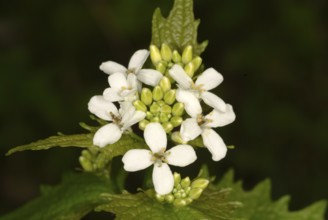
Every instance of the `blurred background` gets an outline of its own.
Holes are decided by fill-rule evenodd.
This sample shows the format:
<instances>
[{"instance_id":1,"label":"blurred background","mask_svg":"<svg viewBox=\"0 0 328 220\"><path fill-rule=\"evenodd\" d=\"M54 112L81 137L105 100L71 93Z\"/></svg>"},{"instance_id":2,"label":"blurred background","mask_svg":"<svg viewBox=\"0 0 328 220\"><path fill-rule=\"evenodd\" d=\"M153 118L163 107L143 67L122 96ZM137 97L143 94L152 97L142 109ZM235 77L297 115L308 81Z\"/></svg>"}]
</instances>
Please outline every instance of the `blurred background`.
<instances>
[{"instance_id":1,"label":"blurred background","mask_svg":"<svg viewBox=\"0 0 328 220\"><path fill-rule=\"evenodd\" d=\"M235 123L218 130L226 143L235 145L236 149L229 151L227 158L215 164L207 153L212 173L219 177L230 168L234 168L237 179L243 179L245 188L250 189L262 179L271 178L273 187L272 196L274 200L287 193L292 196L290 209L297 210L317 200L328 198L328 89L327 0L270 0L266 1L246 0L195 0L195 16L201 19L198 41L209 40L209 45L203 56L207 67L213 67L223 74L225 81L217 88L217 94L234 107L237 117ZM78 1L68 0L44 1L40 0L0 1L0 174L0 215L12 210L39 195L39 184L58 184L64 171L78 169L79 149L54 149L46 151L17 153L9 157L4 156L8 149L53 135L60 131L67 134L82 133L78 121L90 122L87 104L91 96L101 93L108 86L106 75L99 70L100 63L107 60L113 60L125 65L135 50L148 47L151 39L151 20L154 9L159 6L166 17L173 1L163 0L93 0Z\"/></svg>"}]
</instances>

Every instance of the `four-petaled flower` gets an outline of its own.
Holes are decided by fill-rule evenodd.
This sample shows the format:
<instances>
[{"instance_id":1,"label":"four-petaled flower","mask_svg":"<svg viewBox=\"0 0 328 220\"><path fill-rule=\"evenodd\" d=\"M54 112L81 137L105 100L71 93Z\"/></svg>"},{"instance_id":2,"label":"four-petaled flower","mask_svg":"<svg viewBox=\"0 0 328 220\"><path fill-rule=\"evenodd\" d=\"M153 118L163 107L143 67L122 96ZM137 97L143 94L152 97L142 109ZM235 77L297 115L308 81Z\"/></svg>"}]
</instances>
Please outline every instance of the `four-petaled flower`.
<instances>
[{"instance_id":1,"label":"four-petaled flower","mask_svg":"<svg viewBox=\"0 0 328 220\"><path fill-rule=\"evenodd\" d=\"M223 80L223 76L214 69L210 68L206 69L197 79L194 83L190 76L187 74L181 66L176 64L169 71L170 75L173 79L177 81L179 89L177 91L176 95L176 99L184 104L186 112L192 117L197 117L197 115L201 114L202 110L199 100L200 98L208 105L219 111L223 112L226 111L226 105L224 101L220 98L214 94L207 91L213 89L219 85Z\"/></svg>"},{"instance_id":2,"label":"four-petaled flower","mask_svg":"<svg viewBox=\"0 0 328 220\"><path fill-rule=\"evenodd\" d=\"M109 144L112 144L118 141L121 137L124 131L128 129L133 125L144 119L146 115L143 111L137 111L133 105L129 102L122 102L119 111L114 104L108 101L102 96L93 96L90 100L88 104L88 108L90 112L94 114L100 118L107 121L111 121L112 123L107 124L98 129L94 136L93 140L93 144L100 147L103 147Z\"/></svg>"},{"instance_id":3,"label":"four-petaled flower","mask_svg":"<svg viewBox=\"0 0 328 220\"><path fill-rule=\"evenodd\" d=\"M199 115L196 117L187 119L181 124L180 133L181 137L183 141L187 142L194 139L200 135L201 135L203 140L204 146L208 148L212 155L212 159L215 161L218 161L225 157L227 151L227 147L222 139L212 128L221 127L231 123L235 120L235 114L231 105L227 103L225 112L221 112L214 109L214 110L205 116Z\"/></svg>"},{"instance_id":4,"label":"four-petaled flower","mask_svg":"<svg viewBox=\"0 0 328 220\"><path fill-rule=\"evenodd\" d=\"M190 145L178 145L166 151L167 143L167 138L166 133L163 128L161 124L155 122L147 125L144 132L144 136L145 140L151 151L144 149L133 149L126 152L122 159L124 165L124 169L131 172L138 171L146 168L152 165L154 165L152 178L155 190L157 193L162 195L170 193L173 189L174 185L174 180L173 175L168 165L168 164L176 166L183 167L188 165L194 162L197 158L194 150Z\"/></svg>"}]
</instances>

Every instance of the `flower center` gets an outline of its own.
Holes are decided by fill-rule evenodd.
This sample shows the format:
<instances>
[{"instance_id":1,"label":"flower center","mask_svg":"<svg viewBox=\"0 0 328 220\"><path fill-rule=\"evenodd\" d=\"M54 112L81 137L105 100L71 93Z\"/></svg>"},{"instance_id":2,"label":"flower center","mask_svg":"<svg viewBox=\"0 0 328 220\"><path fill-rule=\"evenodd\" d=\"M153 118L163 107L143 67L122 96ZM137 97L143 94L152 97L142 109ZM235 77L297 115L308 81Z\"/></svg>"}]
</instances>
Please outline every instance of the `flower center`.
<instances>
[{"instance_id":1,"label":"flower center","mask_svg":"<svg viewBox=\"0 0 328 220\"><path fill-rule=\"evenodd\" d=\"M135 70L137 69L134 68L130 68L132 69L129 69L125 72L128 74L135 74Z\"/></svg>"},{"instance_id":2,"label":"flower center","mask_svg":"<svg viewBox=\"0 0 328 220\"><path fill-rule=\"evenodd\" d=\"M162 164L163 163L168 163L167 158L170 154L170 152L165 152L165 148L162 148L160 152L154 153L153 152L151 160L160 167Z\"/></svg>"},{"instance_id":3,"label":"flower center","mask_svg":"<svg viewBox=\"0 0 328 220\"><path fill-rule=\"evenodd\" d=\"M211 119L206 119L204 115L200 114L197 116L197 122L200 127L203 126L204 126L208 123L210 123L214 121Z\"/></svg>"},{"instance_id":4,"label":"flower center","mask_svg":"<svg viewBox=\"0 0 328 220\"><path fill-rule=\"evenodd\" d=\"M113 112L109 112L110 115L112 119L113 123L117 124L116 125L120 126L122 118L119 116L114 114Z\"/></svg>"}]
</instances>

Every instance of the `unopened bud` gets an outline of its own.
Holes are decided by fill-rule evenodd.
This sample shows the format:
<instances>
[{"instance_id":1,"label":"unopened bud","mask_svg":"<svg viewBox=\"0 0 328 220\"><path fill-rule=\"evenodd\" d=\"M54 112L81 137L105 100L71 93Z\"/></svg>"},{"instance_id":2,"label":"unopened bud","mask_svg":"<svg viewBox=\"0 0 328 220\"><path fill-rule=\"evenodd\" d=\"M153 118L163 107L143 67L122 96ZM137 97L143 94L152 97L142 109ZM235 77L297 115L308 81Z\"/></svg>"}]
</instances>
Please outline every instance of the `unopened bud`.
<instances>
[{"instance_id":1,"label":"unopened bud","mask_svg":"<svg viewBox=\"0 0 328 220\"><path fill-rule=\"evenodd\" d=\"M146 105L150 105L152 102L152 94L151 90L147 88L143 88L141 92L141 101Z\"/></svg>"},{"instance_id":2,"label":"unopened bud","mask_svg":"<svg viewBox=\"0 0 328 220\"><path fill-rule=\"evenodd\" d=\"M170 121L174 127L176 127L180 125L181 125L182 121L183 121L182 117L178 116L173 116L170 120Z\"/></svg>"},{"instance_id":3,"label":"unopened bud","mask_svg":"<svg viewBox=\"0 0 328 220\"><path fill-rule=\"evenodd\" d=\"M155 196L156 200L160 202L163 202L165 199L166 198L162 195L156 193Z\"/></svg>"},{"instance_id":4,"label":"unopened bud","mask_svg":"<svg viewBox=\"0 0 328 220\"><path fill-rule=\"evenodd\" d=\"M191 189L190 185L188 188L187 186L184 190L186 194L190 194L189 193Z\"/></svg>"},{"instance_id":5,"label":"unopened bud","mask_svg":"<svg viewBox=\"0 0 328 220\"><path fill-rule=\"evenodd\" d=\"M178 131L174 132L173 132L171 136L171 139L175 142L180 144L184 144L185 143L181 137L180 132Z\"/></svg>"},{"instance_id":6,"label":"unopened bud","mask_svg":"<svg viewBox=\"0 0 328 220\"><path fill-rule=\"evenodd\" d=\"M174 186L176 186L180 183L181 179L181 175L178 173L174 172L173 177L174 175Z\"/></svg>"},{"instance_id":7,"label":"unopened bud","mask_svg":"<svg viewBox=\"0 0 328 220\"><path fill-rule=\"evenodd\" d=\"M189 177L185 177L187 178L182 179L180 183L183 188L189 187L191 182Z\"/></svg>"},{"instance_id":8,"label":"unopened bud","mask_svg":"<svg viewBox=\"0 0 328 220\"><path fill-rule=\"evenodd\" d=\"M93 166L91 162L86 158L82 156L80 156L79 159L79 161L82 167L85 171L89 172L93 171Z\"/></svg>"},{"instance_id":9,"label":"unopened bud","mask_svg":"<svg viewBox=\"0 0 328 220\"><path fill-rule=\"evenodd\" d=\"M183 103L179 103L179 102L175 104L174 105L172 109L172 114L175 116L182 116L184 112L184 105Z\"/></svg>"},{"instance_id":10,"label":"unopened bud","mask_svg":"<svg viewBox=\"0 0 328 220\"><path fill-rule=\"evenodd\" d=\"M182 196L181 192L179 191L175 193L174 196L176 198L181 198Z\"/></svg>"},{"instance_id":11,"label":"unopened bud","mask_svg":"<svg viewBox=\"0 0 328 220\"><path fill-rule=\"evenodd\" d=\"M161 108L161 112L163 113L170 114L172 112L172 108L168 105L164 104Z\"/></svg>"},{"instance_id":12,"label":"unopened bud","mask_svg":"<svg viewBox=\"0 0 328 220\"><path fill-rule=\"evenodd\" d=\"M160 122L160 121L159 117L153 117L151 120L151 122Z\"/></svg>"},{"instance_id":13,"label":"unopened bud","mask_svg":"<svg viewBox=\"0 0 328 220\"><path fill-rule=\"evenodd\" d=\"M172 59L174 62L175 63L180 63L181 61L181 56L178 52L177 50L174 50L172 55Z\"/></svg>"},{"instance_id":14,"label":"unopened bud","mask_svg":"<svg viewBox=\"0 0 328 220\"><path fill-rule=\"evenodd\" d=\"M173 126L170 122L166 122L162 124L163 127L166 133L168 133L172 131L174 127Z\"/></svg>"},{"instance_id":15,"label":"unopened bud","mask_svg":"<svg viewBox=\"0 0 328 220\"><path fill-rule=\"evenodd\" d=\"M161 55L162 59L163 59L168 62L171 61L172 57L172 52L170 48L167 44L162 44L161 49Z\"/></svg>"},{"instance_id":16,"label":"unopened bud","mask_svg":"<svg viewBox=\"0 0 328 220\"><path fill-rule=\"evenodd\" d=\"M183 199L186 201L187 205L191 203L193 201L192 198L188 197Z\"/></svg>"},{"instance_id":17,"label":"unopened bud","mask_svg":"<svg viewBox=\"0 0 328 220\"><path fill-rule=\"evenodd\" d=\"M159 85L164 93L165 92L166 92L171 89L171 83L168 77L165 76L160 80Z\"/></svg>"},{"instance_id":18,"label":"unopened bud","mask_svg":"<svg viewBox=\"0 0 328 220\"><path fill-rule=\"evenodd\" d=\"M147 111L146 114L146 118L149 120L151 120L154 116L151 112Z\"/></svg>"},{"instance_id":19,"label":"unopened bud","mask_svg":"<svg viewBox=\"0 0 328 220\"><path fill-rule=\"evenodd\" d=\"M193 199L194 200L198 199L201 195L203 191L203 189L199 188L194 188L192 189L191 189L189 193L189 197Z\"/></svg>"},{"instance_id":20,"label":"unopened bud","mask_svg":"<svg viewBox=\"0 0 328 220\"><path fill-rule=\"evenodd\" d=\"M166 72L167 66L163 61L160 61L160 62L156 64L156 70L162 73L163 74Z\"/></svg>"},{"instance_id":21,"label":"unopened bud","mask_svg":"<svg viewBox=\"0 0 328 220\"><path fill-rule=\"evenodd\" d=\"M188 62L192 61L193 54L192 49L193 51L192 46L188 46L183 50L182 57L182 62L185 64L190 63Z\"/></svg>"},{"instance_id":22,"label":"unopened bud","mask_svg":"<svg viewBox=\"0 0 328 220\"><path fill-rule=\"evenodd\" d=\"M164 113L160 113L160 117L159 115L160 121L161 123L168 122L169 121L169 117L168 114Z\"/></svg>"},{"instance_id":23,"label":"unopened bud","mask_svg":"<svg viewBox=\"0 0 328 220\"><path fill-rule=\"evenodd\" d=\"M191 185L192 188L199 188L204 189L208 186L209 182L209 180L203 178L199 178L199 179L194 180Z\"/></svg>"},{"instance_id":24,"label":"unopened bud","mask_svg":"<svg viewBox=\"0 0 328 220\"><path fill-rule=\"evenodd\" d=\"M174 206L178 207L182 207L187 205L187 204L186 200L182 198L177 198L179 199L175 199L173 203Z\"/></svg>"},{"instance_id":25,"label":"unopened bud","mask_svg":"<svg viewBox=\"0 0 328 220\"><path fill-rule=\"evenodd\" d=\"M149 123L149 121L145 119L143 121L142 119L139 123L139 128L142 130L144 130Z\"/></svg>"},{"instance_id":26,"label":"unopened bud","mask_svg":"<svg viewBox=\"0 0 328 220\"><path fill-rule=\"evenodd\" d=\"M161 109L161 108L157 103L153 103L150 107L150 112L154 114L159 112Z\"/></svg>"},{"instance_id":27,"label":"unopened bud","mask_svg":"<svg viewBox=\"0 0 328 220\"><path fill-rule=\"evenodd\" d=\"M160 86L156 86L153 90L153 99L156 101L158 101L162 99L163 97L163 92Z\"/></svg>"},{"instance_id":28,"label":"unopened bud","mask_svg":"<svg viewBox=\"0 0 328 220\"><path fill-rule=\"evenodd\" d=\"M147 111L147 108L145 104L140 100L135 100L133 103L134 106L137 110L145 112Z\"/></svg>"},{"instance_id":29,"label":"unopened bud","mask_svg":"<svg viewBox=\"0 0 328 220\"><path fill-rule=\"evenodd\" d=\"M174 200L175 199L173 195L172 194L168 194L166 195L165 196L165 201L169 203L172 203Z\"/></svg>"},{"instance_id":30,"label":"unopened bud","mask_svg":"<svg viewBox=\"0 0 328 220\"><path fill-rule=\"evenodd\" d=\"M197 71L201 65L202 63L202 58L198 56L194 58L191 62L193 63L194 67L194 71Z\"/></svg>"},{"instance_id":31,"label":"unopened bud","mask_svg":"<svg viewBox=\"0 0 328 220\"><path fill-rule=\"evenodd\" d=\"M189 77L193 77L195 71L194 64L191 62L190 62L186 64L184 68L185 71Z\"/></svg>"},{"instance_id":32,"label":"unopened bud","mask_svg":"<svg viewBox=\"0 0 328 220\"><path fill-rule=\"evenodd\" d=\"M81 153L84 158L90 160L92 159L92 155L91 155L90 151L87 150L83 150L82 153Z\"/></svg>"},{"instance_id":33,"label":"unopened bud","mask_svg":"<svg viewBox=\"0 0 328 220\"><path fill-rule=\"evenodd\" d=\"M173 104L175 102L176 98L176 90L170 90L166 92L164 96L164 101L169 105Z\"/></svg>"},{"instance_id":34,"label":"unopened bud","mask_svg":"<svg viewBox=\"0 0 328 220\"><path fill-rule=\"evenodd\" d=\"M153 45L151 45L150 48L150 57L152 61L153 64L155 65L162 60L160 52L157 46Z\"/></svg>"}]
</instances>

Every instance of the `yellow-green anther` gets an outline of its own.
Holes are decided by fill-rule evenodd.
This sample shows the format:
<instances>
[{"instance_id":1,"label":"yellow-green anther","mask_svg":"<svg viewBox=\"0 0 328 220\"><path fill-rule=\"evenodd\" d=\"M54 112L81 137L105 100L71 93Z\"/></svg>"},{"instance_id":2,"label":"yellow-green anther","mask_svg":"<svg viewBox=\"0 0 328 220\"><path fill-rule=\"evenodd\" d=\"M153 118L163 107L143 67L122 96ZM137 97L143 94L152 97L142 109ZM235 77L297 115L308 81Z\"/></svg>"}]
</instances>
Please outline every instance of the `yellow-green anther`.
<instances>
[{"instance_id":1,"label":"yellow-green anther","mask_svg":"<svg viewBox=\"0 0 328 220\"><path fill-rule=\"evenodd\" d=\"M139 123L139 128L142 130L144 130L149 123L149 121L145 119L143 121L142 119Z\"/></svg>"},{"instance_id":2,"label":"yellow-green anther","mask_svg":"<svg viewBox=\"0 0 328 220\"><path fill-rule=\"evenodd\" d=\"M85 171L89 172L93 171L93 166L91 162L86 158L82 156L80 156L79 159L79 161L82 167Z\"/></svg>"},{"instance_id":3,"label":"yellow-green anther","mask_svg":"<svg viewBox=\"0 0 328 220\"><path fill-rule=\"evenodd\" d=\"M192 62L190 62L186 64L184 68L185 71L189 77L193 77L195 70L194 66Z\"/></svg>"},{"instance_id":4,"label":"yellow-green anther","mask_svg":"<svg viewBox=\"0 0 328 220\"><path fill-rule=\"evenodd\" d=\"M143 88L141 92L141 100L145 105L149 105L151 104L153 99L152 98L152 94L151 90L147 88Z\"/></svg>"},{"instance_id":5,"label":"yellow-green anther","mask_svg":"<svg viewBox=\"0 0 328 220\"><path fill-rule=\"evenodd\" d=\"M162 195L156 193L155 196L155 198L158 200L156 201L163 202L165 199L166 198Z\"/></svg>"},{"instance_id":6,"label":"yellow-green anther","mask_svg":"<svg viewBox=\"0 0 328 220\"><path fill-rule=\"evenodd\" d=\"M181 179L181 175L178 173L174 172L173 177L174 175L174 186L176 186L180 183Z\"/></svg>"},{"instance_id":7,"label":"yellow-green anther","mask_svg":"<svg viewBox=\"0 0 328 220\"><path fill-rule=\"evenodd\" d=\"M151 120L151 122L160 122L160 121L159 117L153 117Z\"/></svg>"},{"instance_id":8,"label":"yellow-green anther","mask_svg":"<svg viewBox=\"0 0 328 220\"><path fill-rule=\"evenodd\" d=\"M178 131L174 132L173 132L171 136L171 139L175 142L180 144L184 144L185 143L182 139L180 135L180 132Z\"/></svg>"},{"instance_id":9,"label":"yellow-green anther","mask_svg":"<svg viewBox=\"0 0 328 220\"><path fill-rule=\"evenodd\" d=\"M147 108L145 104L140 100L135 100L133 103L134 106L137 110L145 112L147 111Z\"/></svg>"},{"instance_id":10,"label":"yellow-green anther","mask_svg":"<svg viewBox=\"0 0 328 220\"><path fill-rule=\"evenodd\" d=\"M176 98L176 90L170 90L166 92L164 96L164 101L169 105L173 104L175 102Z\"/></svg>"},{"instance_id":11,"label":"yellow-green anther","mask_svg":"<svg viewBox=\"0 0 328 220\"><path fill-rule=\"evenodd\" d=\"M167 133L171 132L174 127L173 126L170 122L166 122L162 124L163 127L166 133Z\"/></svg>"},{"instance_id":12,"label":"yellow-green anther","mask_svg":"<svg viewBox=\"0 0 328 220\"><path fill-rule=\"evenodd\" d=\"M188 46L183 50L182 57L182 62L185 64L190 63L188 62L192 61L193 54L192 49L193 51L192 46Z\"/></svg>"},{"instance_id":13,"label":"yellow-green anther","mask_svg":"<svg viewBox=\"0 0 328 220\"><path fill-rule=\"evenodd\" d=\"M169 120L168 114L164 113L160 113L160 117L159 115L160 121L162 123L170 121Z\"/></svg>"},{"instance_id":14,"label":"yellow-green anther","mask_svg":"<svg viewBox=\"0 0 328 220\"><path fill-rule=\"evenodd\" d=\"M161 55L162 59L163 59L168 62L171 61L172 57L172 51L168 45L166 44L162 44L161 49Z\"/></svg>"},{"instance_id":15,"label":"yellow-green anther","mask_svg":"<svg viewBox=\"0 0 328 220\"><path fill-rule=\"evenodd\" d=\"M193 63L194 67L194 71L197 71L201 65L202 63L202 58L198 56L194 58L191 62Z\"/></svg>"},{"instance_id":16,"label":"yellow-green anther","mask_svg":"<svg viewBox=\"0 0 328 220\"><path fill-rule=\"evenodd\" d=\"M172 109L172 114L175 116L182 116L184 112L184 105L183 103L179 103L179 102L175 104L174 105Z\"/></svg>"},{"instance_id":17,"label":"yellow-green anther","mask_svg":"<svg viewBox=\"0 0 328 220\"><path fill-rule=\"evenodd\" d=\"M153 90L153 99L156 101L160 101L163 97L163 92L160 86L156 86Z\"/></svg>"},{"instance_id":18,"label":"yellow-green anther","mask_svg":"<svg viewBox=\"0 0 328 220\"><path fill-rule=\"evenodd\" d=\"M180 183L183 188L189 187L191 182L189 177L185 177L187 178L182 179Z\"/></svg>"},{"instance_id":19,"label":"yellow-green anther","mask_svg":"<svg viewBox=\"0 0 328 220\"><path fill-rule=\"evenodd\" d=\"M172 203L174 200L175 199L173 195L172 194L168 194L166 195L165 196L165 201L169 203Z\"/></svg>"},{"instance_id":20,"label":"yellow-green anther","mask_svg":"<svg viewBox=\"0 0 328 220\"><path fill-rule=\"evenodd\" d=\"M157 46L153 45L151 45L150 48L150 57L152 61L153 64L155 65L162 60L162 58L159 50Z\"/></svg>"},{"instance_id":21,"label":"yellow-green anther","mask_svg":"<svg viewBox=\"0 0 328 220\"><path fill-rule=\"evenodd\" d=\"M201 195L203 191L203 189L199 188L194 188L192 189L191 189L189 193L189 197L193 199L194 200L198 199Z\"/></svg>"},{"instance_id":22,"label":"yellow-green anther","mask_svg":"<svg viewBox=\"0 0 328 220\"><path fill-rule=\"evenodd\" d=\"M170 121L174 127L176 127L180 125L181 125L182 121L183 121L182 117L178 116L173 116L170 120Z\"/></svg>"},{"instance_id":23,"label":"yellow-green anther","mask_svg":"<svg viewBox=\"0 0 328 220\"><path fill-rule=\"evenodd\" d=\"M174 50L172 54L172 59L174 62L175 63L180 63L181 61L181 56L178 52L177 50Z\"/></svg>"},{"instance_id":24,"label":"yellow-green anther","mask_svg":"<svg viewBox=\"0 0 328 220\"><path fill-rule=\"evenodd\" d=\"M164 93L165 92L166 92L171 89L171 83L168 77L165 76L160 80L159 85Z\"/></svg>"},{"instance_id":25,"label":"yellow-green anther","mask_svg":"<svg viewBox=\"0 0 328 220\"><path fill-rule=\"evenodd\" d=\"M150 112L154 114L154 113L158 113L161 109L161 108L157 103L153 103L150 107Z\"/></svg>"},{"instance_id":26,"label":"yellow-green anther","mask_svg":"<svg viewBox=\"0 0 328 220\"><path fill-rule=\"evenodd\" d=\"M182 198L177 198L179 199L175 199L173 203L174 206L178 207L182 207L187 205L187 204L186 200Z\"/></svg>"},{"instance_id":27,"label":"yellow-green anther","mask_svg":"<svg viewBox=\"0 0 328 220\"><path fill-rule=\"evenodd\" d=\"M170 114L172 112L172 108L168 105L164 104L163 106L162 104L161 111L163 113Z\"/></svg>"},{"instance_id":28,"label":"yellow-green anther","mask_svg":"<svg viewBox=\"0 0 328 220\"><path fill-rule=\"evenodd\" d=\"M146 118L150 120L155 116L150 112L148 110L146 113Z\"/></svg>"},{"instance_id":29,"label":"yellow-green anther","mask_svg":"<svg viewBox=\"0 0 328 220\"><path fill-rule=\"evenodd\" d=\"M209 180L201 178L194 180L191 185L192 188L199 188L204 189L208 186L209 182Z\"/></svg>"},{"instance_id":30,"label":"yellow-green anther","mask_svg":"<svg viewBox=\"0 0 328 220\"><path fill-rule=\"evenodd\" d=\"M155 66L157 71L161 72L163 74L166 72L167 66L163 61L160 61L160 62L155 65L157 66Z\"/></svg>"}]
</instances>

